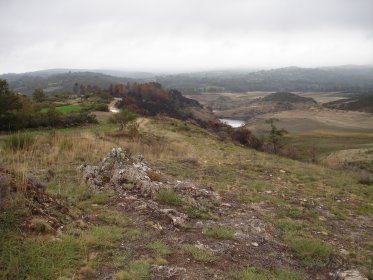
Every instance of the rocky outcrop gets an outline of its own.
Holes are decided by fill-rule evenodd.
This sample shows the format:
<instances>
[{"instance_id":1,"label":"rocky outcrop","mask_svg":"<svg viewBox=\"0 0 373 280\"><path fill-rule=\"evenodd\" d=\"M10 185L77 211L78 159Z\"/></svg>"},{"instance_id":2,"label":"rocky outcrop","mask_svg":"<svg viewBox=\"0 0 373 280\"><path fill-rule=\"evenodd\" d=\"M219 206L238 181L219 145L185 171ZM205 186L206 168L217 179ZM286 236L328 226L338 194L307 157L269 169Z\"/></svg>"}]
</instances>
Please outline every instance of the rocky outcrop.
<instances>
[{"instance_id":1,"label":"rocky outcrop","mask_svg":"<svg viewBox=\"0 0 373 280\"><path fill-rule=\"evenodd\" d=\"M159 215L168 217L174 226L182 226L187 219L187 215L177 209L171 208L163 208L161 204L157 202L157 195L162 190L167 190L175 192L181 198L182 202L190 206L203 210L209 210L214 208L220 204L220 196L215 192L186 181L166 182L152 181L148 174L154 171L147 165L142 156L132 157L120 148L114 148L96 165L84 165L80 166L83 176L84 181L93 189L97 191L102 191L109 188L116 190L120 196L123 196L135 201L133 205L139 209L146 209Z\"/></svg>"}]
</instances>

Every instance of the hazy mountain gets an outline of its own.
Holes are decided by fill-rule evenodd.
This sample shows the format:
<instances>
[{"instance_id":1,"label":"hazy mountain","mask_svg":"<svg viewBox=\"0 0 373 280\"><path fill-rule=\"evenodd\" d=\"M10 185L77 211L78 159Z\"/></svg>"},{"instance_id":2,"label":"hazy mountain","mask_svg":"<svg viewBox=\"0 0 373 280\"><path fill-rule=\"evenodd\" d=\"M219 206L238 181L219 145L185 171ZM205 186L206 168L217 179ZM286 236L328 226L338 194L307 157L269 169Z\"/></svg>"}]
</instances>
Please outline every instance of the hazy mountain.
<instances>
[{"instance_id":1,"label":"hazy mountain","mask_svg":"<svg viewBox=\"0 0 373 280\"><path fill-rule=\"evenodd\" d=\"M41 88L48 92L72 91L75 82L86 85L96 85L106 89L111 84L133 81L143 82L148 81L156 81L162 84L167 89L177 89L185 93L216 92L273 91L315 91L319 92L326 91L359 92L373 91L373 66L366 66L346 65L337 67L310 68L290 67L268 70L257 71L253 70L228 70L199 72L179 74L157 75L153 73L141 72L131 72L116 70L97 70L93 71L74 69L56 69L44 70L19 74L8 74L0 75L0 79L5 79L9 82L10 88L21 93L30 94L36 88Z\"/></svg>"},{"instance_id":2,"label":"hazy mountain","mask_svg":"<svg viewBox=\"0 0 373 280\"><path fill-rule=\"evenodd\" d=\"M47 92L72 92L75 83L94 86L98 86L103 89L107 89L112 84L118 84L122 83L133 82L134 80L130 78L109 76L101 73L89 72L71 72L57 73L63 70L44 70L30 73L18 74L9 74L1 75L0 79L6 79L8 82L11 89L24 94L31 94L36 88L40 88Z\"/></svg>"},{"instance_id":3,"label":"hazy mountain","mask_svg":"<svg viewBox=\"0 0 373 280\"><path fill-rule=\"evenodd\" d=\"M185 74L162 76L157 77L157 81L166 87L179 89L189 93L229 91L240 92L260 90L267 91L349 91L356 92L373 90L373 66L342 66L340 67L310 68L290 67L268 70L264 70L252 72L232 72L226 71L210 73L201 73Z\"/></svg>"}]
</instances>

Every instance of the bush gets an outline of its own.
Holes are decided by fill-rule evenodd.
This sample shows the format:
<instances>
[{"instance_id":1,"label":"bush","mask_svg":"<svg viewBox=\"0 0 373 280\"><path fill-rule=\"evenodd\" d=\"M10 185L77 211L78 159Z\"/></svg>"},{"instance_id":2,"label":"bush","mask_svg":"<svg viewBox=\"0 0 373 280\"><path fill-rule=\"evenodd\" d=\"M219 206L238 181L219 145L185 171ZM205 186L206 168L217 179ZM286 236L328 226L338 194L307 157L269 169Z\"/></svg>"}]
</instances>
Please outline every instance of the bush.
<instances>
[{"instance_id":1,"label":"bush","mask_svg":"<svg viewBox=\"0 0 373 280\"><path fill-rule=\"evenodd\" d=\"M366 171L361 171L359 175L358 173L358 181L360 184L367 185L373 185L373 174L370 173Z\"/></svg>"},{"instance_id":2,"label":"bush","mask_svg":"<svg viewBox=\"0 0 373 280\"><path fill-rule=\"evenodd\" d=\"M138 115L127 109L123 109L118 113L113 115L109 120L111 122L119 125L119 130L123 130L126 125L131 122L137 119L138 117Z\"/></svg>"},{"instance_id":3,"label":"bush","mask_svg":"<svg viewBox=\"0 0 373 280\"><path fill-rule=\"evenodd\" d=\"M159 182L161 181L161 177L160 174L152 170L148 170L150 171L147 171L147 174L151 181Z\"/></svg>"},{"instance_id":4,"label":"bush","mask_svg":"<svg viewBox=\"0 0 373 280\"><path fill-rule=\"evenodd\" d=\"M243 145L257 149L259 149L262 145L262 144L251 132L251 131L246 128L242 127L241 127L233 130L230 134L233 141L236 141Z\"/></svg>"}]
</instances>

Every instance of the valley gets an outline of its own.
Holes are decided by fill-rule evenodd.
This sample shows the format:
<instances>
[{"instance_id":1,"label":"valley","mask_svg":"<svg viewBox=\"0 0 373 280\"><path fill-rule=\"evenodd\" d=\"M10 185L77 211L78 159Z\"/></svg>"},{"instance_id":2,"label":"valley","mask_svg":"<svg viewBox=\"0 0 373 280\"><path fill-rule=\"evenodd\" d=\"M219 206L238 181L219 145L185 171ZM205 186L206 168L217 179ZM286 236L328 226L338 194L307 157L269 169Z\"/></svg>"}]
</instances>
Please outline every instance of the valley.
<instances>
[{"instance_id":1,"label":"valley","mask_svg":"<svg viewBox=\"0 0 373 280\"><path fill-rule=\"evenodd\" d=\"M269 127L265 121L270 118L275 118L279 120L278 126L287 130L286 141L287 145L294 148L295 157L302 160L317 161L336 167L353 167L372 170L372 160L368 155L373 148L373 117L371 113L333 109L323 106L327 103L346 100L349 95L345 93L331 92L296 92L300 97L311 98L316 102L303 101L295 103L285 98L279 101L262 102L274 93L268 92L248 92L246 93L204 93L197 95L188 95L198 101L205 106L211 108L218 117L234 120L238 123L245 122L245 126L257 135L265 137L268 133ZM335 153L349 154L350 152L356 154L351 163L347 157L337 162L329 159L335 157ZM360 151L362 149L360 160L355 151Z\"/></svg>"}]
</instances>

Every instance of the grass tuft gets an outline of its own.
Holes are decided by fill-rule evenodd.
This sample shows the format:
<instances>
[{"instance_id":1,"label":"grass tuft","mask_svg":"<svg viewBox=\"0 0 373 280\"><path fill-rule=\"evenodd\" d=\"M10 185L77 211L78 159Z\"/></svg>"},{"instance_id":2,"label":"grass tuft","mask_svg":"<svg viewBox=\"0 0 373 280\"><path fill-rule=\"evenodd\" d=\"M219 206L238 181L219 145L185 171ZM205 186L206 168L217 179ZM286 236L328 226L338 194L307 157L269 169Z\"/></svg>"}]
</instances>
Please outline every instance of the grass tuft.
<instances>
[{"instance_id":1,"label":"grass tuft","mask_svg":"<svg viewBox=\"0 0 373 280\"><path fill-rule=\"evenodd\" d=\"M22 150L30 148L34 143L35 139L33 135L29 133L17 133L7 137L4 142L4 149L9 150L15 151L16 150Z\"/></svg>"},{"instance_id":2,"label":"grass tuft","mask_svg":"<svg viewBox=\"0 0 373 280\"><path fill-rule=\"evenodd\" d=\"M162 189L157 193L156 197L157 201L163 204L178 206L182 205L182 201L183 202L181 198L174 190L168 189Z\"/></svg>"},{"instance_id":3,"label":"grass tuft","mask_svg":"<svg viewBox=\"0 0 373 280\"><path fill-rule=\"evenodd\" d=\"M150 267L149 263L143 261L139 261L131 264L129 266L127 270L118 272L114 277L114 280L146 280L150 279Z\"/></svg>"},{"instance_id":4,"label":"grass tuft","mask_svg":"<svg viewBox=\"0 0 373 280\"><path fill-rule=\"evenodd\" d=\"M291 249L295 252L296 256L302 260L304 264L310 267L322 267L326 265L333 252L331 245L327 244L324 242L318 239L297 238L291 239L293 238L288 238L288 243Z\"/></svg>"},{"instance_id":5,"label":"grass tuft","mask_svg":"<svg viewBox=\"0 0 373 280\"><path fill-rule=\"evenodd\" d=\"M210 237L218 239L234 239L234 232L232 229L224 227L218 227L214 228L204 228L203 230L203 234Z\"/></svg>"},{"instance_id":6,"label":"grass tuft","mask_svg":"<svg viewBox=\"0 0 373 280\"><path fill-rule=\"evenodd\" d=\"M151 243L147 245L147 247L152 250L154 255L157 257L164 257L170 254L171 254L171 250L169 246L163 242L161 241L155 241Z\"/></svg>"}]
</instances>

